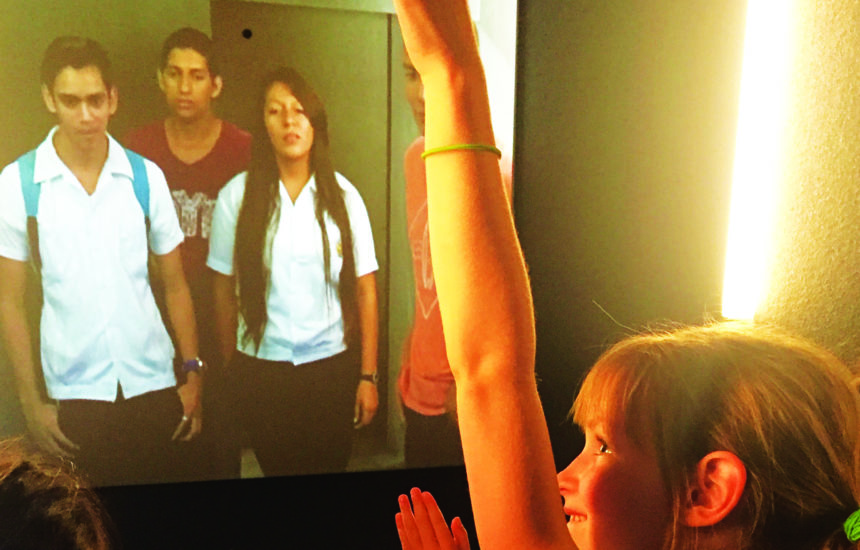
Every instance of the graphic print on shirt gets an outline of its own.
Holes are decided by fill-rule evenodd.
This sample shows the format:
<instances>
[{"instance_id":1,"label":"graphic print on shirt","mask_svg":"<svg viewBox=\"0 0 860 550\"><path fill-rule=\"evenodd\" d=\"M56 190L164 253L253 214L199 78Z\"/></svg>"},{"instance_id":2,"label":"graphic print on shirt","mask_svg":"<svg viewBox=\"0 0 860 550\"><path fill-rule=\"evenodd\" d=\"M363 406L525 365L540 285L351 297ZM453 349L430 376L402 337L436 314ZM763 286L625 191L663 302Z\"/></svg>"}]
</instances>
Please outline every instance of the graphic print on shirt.
<instances>
[{"instance_id":1,"label":"graphic print on shirt","mask_svg":"<svg viewBox=\"0 0 860 550\"><path fill-rule=\"evenodd\" d=\"M172 195L183 233L187 237L193 237L198 235L198 227L200 228L199 235L204 239L209 239L213 212L216 204L216 198L210 198L202 192L196 192L190 198L185 190L173 190Z\"/></svg>"},{"instance_id":2,"label":"graphic print on shirt","mask_svg":"<svg viewBox=\"0 0 860 550\"><path fill-rule=\"evenodd\" d=\"M427 208L426 199L413 218L409 228L409 240L413 244L412 249L413 264L416 270L415 278L417 299L420 304L423 317L427 319L437 305L438 300L435 288L430 250Z\"/></svg>"}]
</instances>

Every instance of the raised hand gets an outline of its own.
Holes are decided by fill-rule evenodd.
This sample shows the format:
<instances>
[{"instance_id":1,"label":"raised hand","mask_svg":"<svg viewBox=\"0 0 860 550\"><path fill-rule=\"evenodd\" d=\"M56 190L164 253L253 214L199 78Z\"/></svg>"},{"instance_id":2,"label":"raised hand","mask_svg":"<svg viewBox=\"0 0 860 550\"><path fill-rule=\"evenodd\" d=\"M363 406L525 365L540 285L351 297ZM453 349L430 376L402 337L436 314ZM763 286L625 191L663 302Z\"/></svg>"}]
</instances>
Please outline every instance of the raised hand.
<instances>
[{"instance_id":1,"label":"raised hand","mask_svg":"<svg viewBox=\"0 0 860 550\"><path fill-rule=\"evenodd\" d=\"M414 66L424 78L430 74L436 65L448 66L455 65L474 65L480 63L467 2L458 0L442 2L431 0L394 0L405 45Z\"/></svg>"},{"instance_id":2,"label":"raised hand","mask_svg":"<svg viewBox=\"0 0 860 550\"><path fill-rule=\"evenodd\" d=\"M435 500L430 493L413 488L410 494L412 501L412 506L407 495L401 495L398 500L400 511L395 517L398 532L403 550L469 550L468 535L459 517L454 518L449 529L444 517Z\"/></svg>"}]
</instances>

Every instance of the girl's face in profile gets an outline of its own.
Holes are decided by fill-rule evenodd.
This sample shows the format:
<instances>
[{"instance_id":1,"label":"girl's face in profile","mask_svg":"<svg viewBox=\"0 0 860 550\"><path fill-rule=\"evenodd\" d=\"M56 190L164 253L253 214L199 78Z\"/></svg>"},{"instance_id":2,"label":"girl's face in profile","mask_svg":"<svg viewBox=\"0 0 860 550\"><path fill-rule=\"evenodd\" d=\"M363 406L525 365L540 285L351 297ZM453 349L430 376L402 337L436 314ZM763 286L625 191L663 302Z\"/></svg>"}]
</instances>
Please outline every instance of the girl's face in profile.
<instances>
[{"instance_id":1,"label":"girl's face in profile","mask_svg":"<svg viewBox=\"0 0 860 550\"><path fill-rule=\"evenodd\" d=\"M314 131L303 107L287 85L281 82L276 82L267 90L264 111L264 122L276 156L284 160L293 161L309 160L310 151L312 147L314 138Z\"/></svg>"},{"instance_id":2,"label":"girl's face in profile","mask_svg":"<svg viewBox=\"0 0 860 550\"><path fill-rule=\"evenodd\" d=\"M586 427L584 448L578 457L558 474L558 482L564 502L564 512L569 517L568 530L579 550L644 550L661 548L671 520L671 501L664 487L655 451L641 449L620 430L614 430L602 423L596 423Z\"/></svg>"}]
</instances>

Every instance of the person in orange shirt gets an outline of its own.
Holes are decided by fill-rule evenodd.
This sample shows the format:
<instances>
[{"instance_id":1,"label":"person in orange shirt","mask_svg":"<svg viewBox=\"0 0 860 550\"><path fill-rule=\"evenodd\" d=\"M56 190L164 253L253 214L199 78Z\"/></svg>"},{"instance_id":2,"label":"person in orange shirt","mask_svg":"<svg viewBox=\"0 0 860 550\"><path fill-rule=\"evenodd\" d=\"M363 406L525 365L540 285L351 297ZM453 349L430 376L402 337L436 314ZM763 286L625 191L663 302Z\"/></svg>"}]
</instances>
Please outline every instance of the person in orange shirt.
<instances>
[{"instance_id":1,"label":"person in orange shirt","mask_svg":"<svg viewBox=\"0 0 860 550\"><path fill-rule=\"evenodd\" d=\"M413 324L403 349L398 386L405 423L405 464L407 468L415 468L462 464L463 460L456 414L455 385L446 353L433 271L427 217L427 192L424 160L420 157L424 149L424 90L421 78L404 49L403 64L405 83L405 94L420 134L408 147L404 156L405 190L408 237L412 254L415 297ZM501 162L504 182L510 198L511 184L511 164L509 156L504 156Z\"/></svg>"}]
</instances>

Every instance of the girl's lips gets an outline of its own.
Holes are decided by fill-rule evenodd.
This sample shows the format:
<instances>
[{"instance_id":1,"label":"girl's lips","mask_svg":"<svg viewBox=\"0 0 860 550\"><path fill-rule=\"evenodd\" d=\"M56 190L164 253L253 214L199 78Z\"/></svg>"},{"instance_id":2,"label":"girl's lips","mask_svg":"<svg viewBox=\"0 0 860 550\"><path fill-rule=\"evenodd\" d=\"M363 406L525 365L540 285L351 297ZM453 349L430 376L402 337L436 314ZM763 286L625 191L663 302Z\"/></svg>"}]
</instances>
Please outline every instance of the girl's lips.
<instances>
[{"instance_id":1,"label":"girl's lips","mask_svg":"<svg viewBox=\"0 0 860 550\"><path fill-rule=\"evenodd\" d=\"M568 519L568 522L578 523L583 521L587 518L586 514L573 510L565 508L564 512Z\"/></svg>"}]
</instances>

